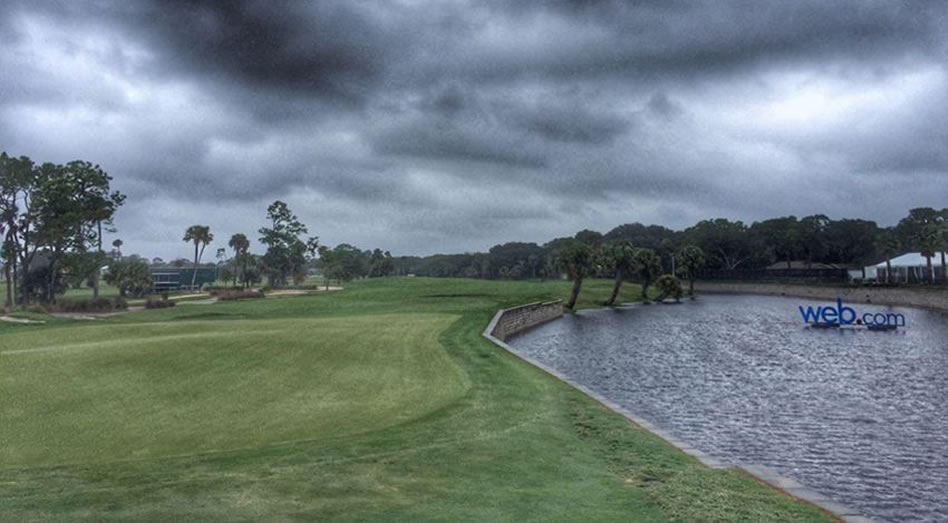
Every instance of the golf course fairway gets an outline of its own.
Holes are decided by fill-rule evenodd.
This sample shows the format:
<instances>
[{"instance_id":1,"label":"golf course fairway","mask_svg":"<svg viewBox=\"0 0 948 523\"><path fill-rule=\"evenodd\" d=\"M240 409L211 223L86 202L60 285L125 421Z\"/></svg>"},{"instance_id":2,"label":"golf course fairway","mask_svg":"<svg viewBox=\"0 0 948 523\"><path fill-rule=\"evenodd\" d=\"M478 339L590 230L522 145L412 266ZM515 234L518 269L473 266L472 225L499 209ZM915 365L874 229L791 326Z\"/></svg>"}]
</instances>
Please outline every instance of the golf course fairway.
<instances>
[{"instance_id":1,"label":"golf course fairway","mask_svg":"<svg viewBox=\"0 0 948 523\"><path fill-rule=\"evenodd\" d=\"M734 470L712 470L578 392L488 342L479 335L497 309L531 301L563 297L569 290L569 282L499 282L448 279L386 278L352 282L344 291L144 311L92 322L51 319L45 325L0 325L0 514L5 521L82 520L279 520L358 520L735 521L829 521L828 515ZM588 281L579 305L591 306L608 296L611 281ZM628 284L620 297L632 302L640 289Z\"/></svg>"}]
</instances>

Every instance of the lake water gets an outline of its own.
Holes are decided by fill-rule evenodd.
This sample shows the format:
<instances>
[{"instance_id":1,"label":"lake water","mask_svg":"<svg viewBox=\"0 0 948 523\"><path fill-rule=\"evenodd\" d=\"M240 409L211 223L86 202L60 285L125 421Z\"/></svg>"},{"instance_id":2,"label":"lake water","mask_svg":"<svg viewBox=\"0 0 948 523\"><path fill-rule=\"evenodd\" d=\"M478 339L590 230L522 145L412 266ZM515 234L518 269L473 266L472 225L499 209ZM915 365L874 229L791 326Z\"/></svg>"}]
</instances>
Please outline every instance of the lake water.
<instances>
[{"instance_id":1,"label":"lake water","mask_svg":"<svg viewBox=\"0 0 948 523\"><path fill-rule=\"evenodd\" d=\"M578 312L507 341L515 350L544 363L659 426L698 449L731 464L763 464L869 516L880 520L948 521L948 316L931 311L847 303L858 312L895 312L905 314L908 326L895 332L808 329L804 325L796 306L828 303L795 298L751 296L704 296L680 305L642 305Z\"/></svg>"}]
</instances>

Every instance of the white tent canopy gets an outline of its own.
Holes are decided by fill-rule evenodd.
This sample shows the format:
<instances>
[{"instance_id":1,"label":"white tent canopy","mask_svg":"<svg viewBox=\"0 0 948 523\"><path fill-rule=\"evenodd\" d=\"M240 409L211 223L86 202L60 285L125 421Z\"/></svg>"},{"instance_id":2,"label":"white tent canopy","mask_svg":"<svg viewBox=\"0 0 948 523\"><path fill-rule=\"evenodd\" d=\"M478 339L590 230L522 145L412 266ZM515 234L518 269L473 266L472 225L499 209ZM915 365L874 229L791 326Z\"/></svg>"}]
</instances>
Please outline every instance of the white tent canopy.
<instances>
[{"instance_id":1,"label":"white tent canopy","mask_svg":"<svg viewBox=\"0 0 948 523\"><path fill-rule=\"evenodd\" d=\"M911 280L922 281L929 279L935 279L941 264L942 253L937 251L931 260L931 274L928 274L928 259L919 252L910 252L891 259L892 275L886 278L895 281L902 281L907 282ZM872 269L877 272L881 271L880 278L886 269L887 265L884 261L866 269Z\"/></svg>"},{"instance_id":2,"label":"white tent canopy","mask_svg":"<svg viewBox=\"0 0 948 523\"><path fill-rule=\"evenodd\" d=\"M893 268L898 267L927 267L927 259L919 252L910 252L891 259L891 264ZM934 257L932 259L932 264L936 265L940 264L941 254L936 252ZM876 268L884 268L888 265L884 261L875 265Z\"/></svg>"}]
</instances>

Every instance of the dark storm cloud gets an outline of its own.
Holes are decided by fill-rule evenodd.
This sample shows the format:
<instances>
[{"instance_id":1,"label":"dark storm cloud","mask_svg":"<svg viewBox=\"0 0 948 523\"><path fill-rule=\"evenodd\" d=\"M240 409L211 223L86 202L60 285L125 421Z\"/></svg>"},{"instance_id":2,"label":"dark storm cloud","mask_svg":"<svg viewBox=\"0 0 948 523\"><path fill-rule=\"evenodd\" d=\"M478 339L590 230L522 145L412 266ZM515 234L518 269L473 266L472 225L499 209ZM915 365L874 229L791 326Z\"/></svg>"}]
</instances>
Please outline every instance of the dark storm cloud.
<instances>
[{"instance_id":1,"label":"dark storm cloud","mask_svg":"<svg viewBox=\"0 0 948 523\"><path fill-rule=\"evenodd\" d=\"M565 51L530 62L550 73L651 73L685 75L733 70L738 68L771 64L775 61L866 61L871 63L913 55L943 57L946 50L944 37L945 9L940 2L893 2L880 0L859 2L826 2L818 0L790 2L765 2L754 0L690 2L616 1L579 2L495 2L496 11L512 14L520 24L530 24L541 13L572 20L568 26L586 35L583 48L572 47L574 41L568 33L556 34L561 40L549 42L550 46Z\"/></svg>"},{"instance_id":2,"label":"dark storm cloud","mask_svg":"<svg viewBox=\"0 0 948 523\"><path fill-rule=\"evenodd\" d=\"M915 205L945 205L933 196L948 178L946 7L940 2L587 1L405 2L190 1L88 2L14 0L5 4L0 28L0 149L55 162L85 157L107 167L131 203L119 217L129 248L170 257L180 235L161 236L145 208L159 208L170 229L207 221L223 233L256 231L268 201L283 198L328 242L345 241L403 252L484 249L498 240L544 240L587 227L605 229L626 221L655 221L678 227L715 214L750 220L776 215L827 211L891 222ZM831 176L835 182L814 193L799 188L818 186ZM913 181L893 192L893 179Z\"/></svg>"}]
</instances>

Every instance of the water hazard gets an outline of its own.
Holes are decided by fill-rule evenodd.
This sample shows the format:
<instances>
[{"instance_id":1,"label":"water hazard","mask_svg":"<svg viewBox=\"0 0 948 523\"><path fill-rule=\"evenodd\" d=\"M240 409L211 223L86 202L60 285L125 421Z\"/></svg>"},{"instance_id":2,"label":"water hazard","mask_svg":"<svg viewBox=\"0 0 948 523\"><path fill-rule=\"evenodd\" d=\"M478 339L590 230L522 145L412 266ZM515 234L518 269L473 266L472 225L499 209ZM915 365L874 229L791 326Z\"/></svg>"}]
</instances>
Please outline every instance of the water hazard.
<instances>
[{"instance_id":1,"label":"water hazard","mask_svg":"<svg viewBox=\"0 0 948 523\"><path fill-rule=\"evenodd\" d=\"M908 327L894 332L805 329L797 307L813 301L793 298L745 296L706 296L680 305L636 305L614 310L584 311L540 327L508 341L518 351L535 358L663 428L697 448L730 464L755 463L767 465L819 492L881 520L948 521L948 316L923 310L854 304L859 310L904 313Z\"/></svg>"}]
</instances>

